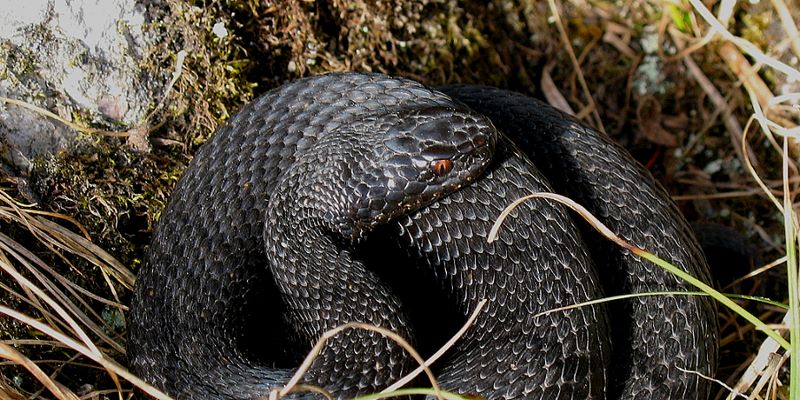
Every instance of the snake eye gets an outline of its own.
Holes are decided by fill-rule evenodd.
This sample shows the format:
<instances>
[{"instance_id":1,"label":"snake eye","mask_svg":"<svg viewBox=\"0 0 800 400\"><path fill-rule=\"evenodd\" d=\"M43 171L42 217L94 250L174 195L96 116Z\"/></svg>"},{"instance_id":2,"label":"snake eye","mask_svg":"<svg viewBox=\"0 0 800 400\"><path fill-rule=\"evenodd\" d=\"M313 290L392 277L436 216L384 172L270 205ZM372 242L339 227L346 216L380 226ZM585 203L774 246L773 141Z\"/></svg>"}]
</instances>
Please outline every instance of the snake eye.
<instances>
[{"instance_id":1,"label":"snake eye","mask_svg":"<svg viewBox=\"0 0 800 400\"><path fill-rule=\"evenodd\" d=\"M435 175L440 177L446 174L452 170L453 166L453 162L448 159L443 159L441 160L437 160L432 163L432 168Z\"/></svg>"}]
</instances>

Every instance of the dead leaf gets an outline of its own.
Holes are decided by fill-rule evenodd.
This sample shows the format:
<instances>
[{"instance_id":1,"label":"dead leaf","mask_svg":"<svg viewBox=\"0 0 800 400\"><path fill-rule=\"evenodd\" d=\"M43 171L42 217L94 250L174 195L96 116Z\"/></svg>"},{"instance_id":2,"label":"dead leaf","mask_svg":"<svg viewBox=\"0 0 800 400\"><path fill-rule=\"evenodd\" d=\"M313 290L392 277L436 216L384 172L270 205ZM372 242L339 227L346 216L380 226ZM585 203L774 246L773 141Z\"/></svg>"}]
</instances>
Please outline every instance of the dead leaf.
<instances>
[{"instance_id":1,"label":"dead leaf","mask_svg":"<svg viewBox=\"0 0 800 400\"><path fill-rule=\"evenodd\" d=\"M640 129L637 136L641 137L653 143L668 147L677 147L677 141L674 135L662 126L663 119L661 106L655 98L651 96L647 96L640 99L636 111Z\"/></svg>"}]
</instances>

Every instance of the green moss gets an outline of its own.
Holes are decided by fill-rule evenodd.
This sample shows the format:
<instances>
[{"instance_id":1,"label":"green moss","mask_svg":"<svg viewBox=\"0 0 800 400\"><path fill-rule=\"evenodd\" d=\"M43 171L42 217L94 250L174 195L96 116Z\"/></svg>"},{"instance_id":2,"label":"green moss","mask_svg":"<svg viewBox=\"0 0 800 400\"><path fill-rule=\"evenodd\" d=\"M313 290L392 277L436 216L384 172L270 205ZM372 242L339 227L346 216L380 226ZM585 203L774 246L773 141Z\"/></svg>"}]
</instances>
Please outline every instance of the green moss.
<instances>
[{"instance_id":1,"label":"green moss","mask_svg":"<svg viewBox=\"0 0 800 400\"><path fill-rule=\"evenodd\" d=\"M772 21L773 16L772 12L762 12L760 13L746 13L741 16L741 36L748 41L763 49L768 45L767 38L765 31L769 26Z\"/></svg>"},{"instance_id":2,"label":"green moss","mask_svg":"<svg viewBox=\"0 0 800 400\"><path fill-rule=\"evenodd\" d=\"M87 138L77 152L64 152L48 159L35 160L30 180L34 193L39 196L40 204L48 209L73 216L87 228L96 242L117 257L126 265L131 266L138 264L149 234L158 218L174 185L186 164L169 152L149 154L137 152L122 145L117 140L101 138Z\"/></svg>"}]
</instances>

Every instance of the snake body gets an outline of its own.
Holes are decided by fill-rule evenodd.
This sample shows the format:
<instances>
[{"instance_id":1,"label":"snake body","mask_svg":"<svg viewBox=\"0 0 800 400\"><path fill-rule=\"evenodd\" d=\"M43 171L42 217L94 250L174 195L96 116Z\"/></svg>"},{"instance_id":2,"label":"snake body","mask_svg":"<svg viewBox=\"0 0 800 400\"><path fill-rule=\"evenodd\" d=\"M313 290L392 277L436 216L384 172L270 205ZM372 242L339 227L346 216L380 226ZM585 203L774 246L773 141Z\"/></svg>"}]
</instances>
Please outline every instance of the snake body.
<instances>
[{"instance_id":1,"label":"snake body","mask_svg":"<svg viewBox=\"0 0 800 400\"><path fill-rule=\"evenodd\" d=\"M557 191L578 200L624 238L659 255L706 281L709 269L686 223L661 186L618 145L548 106L518 94L487 87L453 86L434 90L412 81L375 74L341 73L303 79L280 87L249 103L202 147L179 183L156 230L136 287L129 324L131 365L139 376L177 398L231 399L256 398L287 382L298 355L287 349L308 348L323 331L349 321L363 321L392 329L413 342L424 342L426 334L414 322L397 290L360 257L356 247L367 237L381 235L409 257L391 267L402 275L418 272L432 276L463 318L484 298L489 303L464 337L435 365L443 387L492 399L708 399L711 386L701 375L714 376L717 334L714 304L705 297L657 296L549 313L544 311L614 294L689 288L676 278L601 239L559 204L541 199L527 201L510 214L494 243L485 241L491 226L507 203L533 191ZM372 332L346 331L329 342L303 381L323 387L340 398L379 391L415 366L395 343Z\"/></svg>"}]
</instances>

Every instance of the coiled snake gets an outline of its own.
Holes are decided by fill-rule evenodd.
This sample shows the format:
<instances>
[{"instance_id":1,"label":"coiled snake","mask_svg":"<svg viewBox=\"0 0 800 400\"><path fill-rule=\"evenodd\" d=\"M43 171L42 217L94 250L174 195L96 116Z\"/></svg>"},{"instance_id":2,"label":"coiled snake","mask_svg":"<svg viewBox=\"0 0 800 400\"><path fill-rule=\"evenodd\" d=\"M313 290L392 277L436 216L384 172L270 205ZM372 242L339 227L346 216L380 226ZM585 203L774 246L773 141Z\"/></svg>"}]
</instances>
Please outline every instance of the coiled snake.
<instances>
[{"instance_id":1,"label":"coiled snake","mask_svg":"<svg viewBox=\"0 0 800 400\"><path fill-rule=\"evenodd\" d=\"M443 294L418 308L432 308L441 301L452 305L448 313L435 309L433 319L462 321L482 298L489 301L473 326L435 367L443 388L493 399L708 399L711 383L699 375L713 376L716 367L717 325L714 303L704 296L650 296L550 313L544 311L614 294L689 289L678 279L602 239L559 204L543 199L528 200L508 216L496 242L486 242L490 227L508 203L533 191L555 191L575 199L627 240L666 259L701 279L709 280L707 265L686 222L661 186L617 144L546 105L516 93L481 86L451 86L434 90L412 81L375 74L340 73L302 79L271 91L245 106L201 148L177 186L157 228L136 285L129 325L131 367L144 379L178 398L204 399L257 398L286 383L299 354L326 330L354 320L389 328L421 346L440 327L423 325L405 305L412 302L387 276L406 277L418 303L429 294L415 286L429 276ZM379 391L416 366L397 344L373 332L347 330L330 341L303 380L322 387L341 399ZM395 250L373 247L372 237Z\"/></svg>"}]
</instances>

